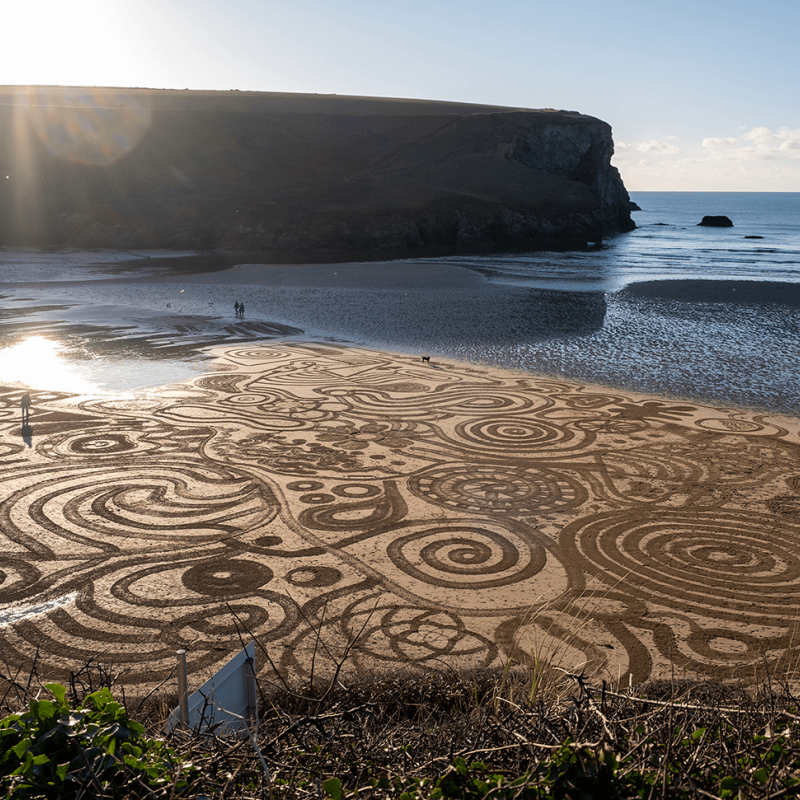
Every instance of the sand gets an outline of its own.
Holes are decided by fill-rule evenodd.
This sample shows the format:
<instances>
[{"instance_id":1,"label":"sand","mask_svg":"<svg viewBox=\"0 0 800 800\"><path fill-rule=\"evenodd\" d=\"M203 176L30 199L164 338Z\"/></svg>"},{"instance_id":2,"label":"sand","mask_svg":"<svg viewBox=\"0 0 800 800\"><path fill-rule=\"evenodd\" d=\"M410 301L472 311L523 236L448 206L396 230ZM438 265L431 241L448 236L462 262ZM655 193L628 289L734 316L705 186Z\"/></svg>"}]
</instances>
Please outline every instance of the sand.
<instances>
[{"instance_id":1,"label":"sand","mask_svg":"<svg viewBox=\"0 0 800 800\"><path fill-rule=\"evenodd\" d=\"M624 292L633 296L672 300L695 303L718 303L739 304L743 303L760 305L775 304L796 307L800 306L800 284L776 281L736 280L659 280L634 283L624 288Z\"/></svg>"},{"instance_id":2,"label":"sand","mask_svg":"<svg viewBox=\"0 0 800 800\"><path fill-rule=\"evenodd\" d=\"M168 677L180 647L188 651L193 687L219 667L253 634L270 656L258 655L261 678L303 680L346 657L346 672L401 668L484 667L544 655L567 667L634 684L655 677L751 679L760 666L785 675L798 655L800 567L800 420L650 397L518 373L328 343L279 341L219 347L208 374L139 398L71 397L59 392L33 392L31 428L20 430L20 388L4 387L0 397L0 645L7 675L27 671L35 658L39 676L62 680L92 658L110 666L128 688L152 686Z\"/></svg>"}]
</instances>

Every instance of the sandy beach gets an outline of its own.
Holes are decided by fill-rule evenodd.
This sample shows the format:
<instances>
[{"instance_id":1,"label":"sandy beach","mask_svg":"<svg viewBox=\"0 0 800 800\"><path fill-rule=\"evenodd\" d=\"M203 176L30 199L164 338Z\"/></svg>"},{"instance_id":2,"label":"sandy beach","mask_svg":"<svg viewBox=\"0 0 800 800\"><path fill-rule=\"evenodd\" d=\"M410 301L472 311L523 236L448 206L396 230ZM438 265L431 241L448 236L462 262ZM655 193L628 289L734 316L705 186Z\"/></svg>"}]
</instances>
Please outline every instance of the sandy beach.
<instances>
[{"instance_id":1,"label":"sandy beach","mask_svg":"<svg viewBox=\"0 0 800 800\"><path fill-rule=\"evenodd\" d=\"M272 663L258 655L261 677L304 681L312 670L329 671L347 653L346 670L478 668L551 655L562 665L625 683L660 677L751 680L760 666L785 675L797 657L800 478L800 419L628 393L523 373L325 342L276 338L262 343L218 344L205 375L135 397L79 397L56 391L32 391L31 428L20 429L20 387L5 386L0 400L0 645L9 674L26 673L35 658L39 676L62 679L92 658L110 666L126 686L152 686L169 676L177 648L188 650L193 685L221 666L250 634L262 644ZM329 279L364 284L364 265L328 265ZM459 285L448 279L447 291L468 291L483 279L459 269ZM273 284L304 280L301 267L272 271ZM225 273L231 287L251 267ZM210 274L177 280L214 281ZM411 281L432 279L421 271Z\"/></svg>"}]
</instances>

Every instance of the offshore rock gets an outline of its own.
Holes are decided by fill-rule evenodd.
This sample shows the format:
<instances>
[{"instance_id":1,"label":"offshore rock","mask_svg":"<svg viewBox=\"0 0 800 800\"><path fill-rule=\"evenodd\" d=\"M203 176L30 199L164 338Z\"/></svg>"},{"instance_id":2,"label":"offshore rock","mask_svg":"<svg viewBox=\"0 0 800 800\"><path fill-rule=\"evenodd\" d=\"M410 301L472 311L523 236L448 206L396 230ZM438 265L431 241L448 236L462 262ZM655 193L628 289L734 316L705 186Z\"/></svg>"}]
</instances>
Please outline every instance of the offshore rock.
<instances>
[{"instance_id":1,"label":"offshore rock","mask_svg":"<svg viewBox=\"0 0 800 800\"><path fill-rule=\"evenodd\" d=\"M712 216L704 216L698 226L717 227L733 227L733 222L726 216L722 215Z\"/></svg>"},{"instance_id":2,"label":"offshore rock","mask_svg":"<svg viewBox=\"0 0 800 800\"><path fill-rule=\"evenodd\" d=\"M256 250L394 250L412 255L430 248L477 251L525 248L578 248L602 241L607 234L634 229L628 196L617 170L609 165L614 146L609 124L575 112L514 109L440 102L271 93L8 87L0 90L0 244L124 249L145 248Z\"/></svg>"}]
</instances>

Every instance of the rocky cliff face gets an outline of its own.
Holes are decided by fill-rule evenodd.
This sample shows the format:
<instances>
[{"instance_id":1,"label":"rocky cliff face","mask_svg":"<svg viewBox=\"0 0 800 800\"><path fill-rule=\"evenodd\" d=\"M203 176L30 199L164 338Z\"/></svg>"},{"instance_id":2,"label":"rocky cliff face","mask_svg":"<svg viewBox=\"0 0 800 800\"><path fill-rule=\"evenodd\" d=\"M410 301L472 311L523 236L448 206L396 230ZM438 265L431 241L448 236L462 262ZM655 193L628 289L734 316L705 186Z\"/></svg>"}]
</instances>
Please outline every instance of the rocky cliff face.
<instances>
[{"instance_id":1,"label":"rocky cliff face","mask_svg":"<svg viewBox=\"0 0 800 800\"><path fill-rule=\"evenodd\" d=\"M260 250L339 249L420 251L427 247L475 250L584 246L614 232L632 229L627 193L610 160L614 148L608 124L573 112L537 111L417 101L260 93L53 89L0 89L0 243L83 247Z\"/></svg>"}]
</instances>

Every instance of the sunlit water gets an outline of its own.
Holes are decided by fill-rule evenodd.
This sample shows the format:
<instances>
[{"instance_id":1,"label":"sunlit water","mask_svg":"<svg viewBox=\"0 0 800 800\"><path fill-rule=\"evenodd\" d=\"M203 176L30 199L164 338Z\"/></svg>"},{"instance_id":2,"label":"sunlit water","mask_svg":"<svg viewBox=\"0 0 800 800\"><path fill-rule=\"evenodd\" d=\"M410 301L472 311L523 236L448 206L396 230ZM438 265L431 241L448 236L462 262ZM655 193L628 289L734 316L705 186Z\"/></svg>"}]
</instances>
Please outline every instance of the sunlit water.
<instances>
[{"instance_id":1,"label":"sunlit water","mask_svg":"<svg viewBox=\"0 0 800 800\"><path fill-rule=\"evenodd\" d=\"M194 377L204 370L197 359L189 361L174 359L147 362L132 355L120 358L93 358L71 351L61 342L39 336L30 336L0 350L0 382L4 385L17 385L36 390L54 390L81 395L132 393L167 384L179 382Z\"/></svg>"},{"instance_id":2,"label":"sunlit water","mask_svg":"<svg viewBox=\"0 0 800 800\"><path fill-rule=\"evenodd\" d=\"M99 387L79 374L71 363L60 357L64 347L60 343L48 340L38 336L32 336L13 346L0 350L0 373L5 383L22 384L34 389L47 389L56 386L65 392L86 393L97 391Z\"/></svg>"}]
</instances>

